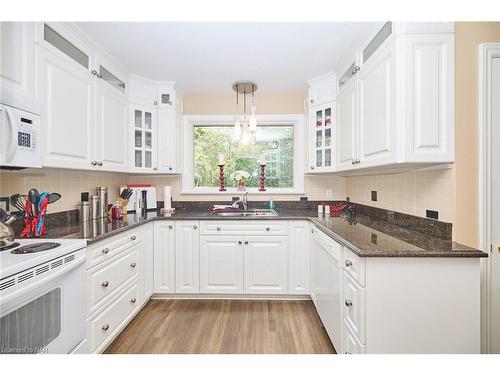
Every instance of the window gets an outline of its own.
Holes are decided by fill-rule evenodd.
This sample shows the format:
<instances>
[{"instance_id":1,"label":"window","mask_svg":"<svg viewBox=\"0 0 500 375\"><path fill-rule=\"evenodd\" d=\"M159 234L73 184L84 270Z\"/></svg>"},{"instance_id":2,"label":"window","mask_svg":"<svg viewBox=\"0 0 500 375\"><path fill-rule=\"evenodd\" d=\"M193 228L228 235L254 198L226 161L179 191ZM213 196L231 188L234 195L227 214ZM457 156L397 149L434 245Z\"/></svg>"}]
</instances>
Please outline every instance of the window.
<instances>
[{"instance_id":1,"label":"window","mask_svg":"<svg viewBox=\"0 0 500 375\"><path fill-rule=\"evenodd\" d=\"M223 153L225 158L226 187L236 187L236 182L232 176L235 171L242 170L250 174L250 180L246 182L246 187L257 187L259 182L259 159L262 153L266 158L266 188L293 188L293 125L259 125L255 134L255 141L248 145L238 144L233 141L233 126L194 125L193 130L194 152L194 187L219 187L219 179L218 154Z\"/></svg>"},{"instance_id":2,"label":"window","mask_svg":"<svg viewBox=\"0 0 500 375\"><path fill-rule=\"evenodd\" d=\"M250 177L246 183L247 191L251 194L304 194L304 115L257 115L258 125L253 141L247 143L234 141L233 115L209 115L205 116L191 115L184 115L184 132L182 190L182 194L237 194L237 183L234 178L235 171L242 170L248 172ZM258 192L260 172L259 159L263 153L266 159L266 193ZM224 156L224 169L227 192L219 192L219 176L218 157L221 152Z\"/></svg>"}]
</instances>

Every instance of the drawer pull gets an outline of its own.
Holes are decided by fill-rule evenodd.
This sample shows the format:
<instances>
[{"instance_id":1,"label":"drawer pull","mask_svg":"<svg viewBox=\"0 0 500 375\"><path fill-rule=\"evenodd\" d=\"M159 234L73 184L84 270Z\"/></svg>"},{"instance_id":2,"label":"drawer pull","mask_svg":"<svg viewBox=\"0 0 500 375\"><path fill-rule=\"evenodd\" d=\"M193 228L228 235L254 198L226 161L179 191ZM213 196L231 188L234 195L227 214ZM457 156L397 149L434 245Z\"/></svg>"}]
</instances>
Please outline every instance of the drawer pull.
<instances>
[{"instance_id":1,"label":"drawer pull","mask_svg":"<svg viewBox=\"0 0 500 375\"><path fill-rule=\"evenodd\" d=\"M248 245L249 241L247 241L243 242L247 245Z\"/></svg>"},{"instance_id":2,"label":"drawer pull","mask_svg":"<svg viewBox=\"0 0 500 375\"><path fill-rule=\"evenodd\" d=\"M241 239L239 242L238 240L238 244L241 245L242 243Z\"/></svg>"},{"instance_id":3,"label":"drawer pull","mask_svg":"<svg viewBox=\"0 0 500 375\"><path fill-rule=\"evenodd\" d=\"M134 269L136 267L136 263L135 262L131 264L130 267Z\"/></svg>"},{"instance_id":4,"label":"drawer pull","mask_svg":"<svg viewBox=\"0 0 500 375\"><path fill-rule=\"evenodd\" d=\"M352 306L352 301L350 300L345 300L345 306L350 307Z\"/></svg>"},{"instance_id":5,"label":"drawer pull","mask_svg":"<svg viewBox=\"0 0 500 375\"><path fill-rule=\"evenodd\" d=\"M216 231L218 231L222 230L221 229L220 225L219 227L218 225L216 229L218 230Z\"/></svg>"},{"instance_id":6,"label":"drawer pull","mask_svg":"<svg viewBox=\"0 0 500 375\"><path fill-rule=\"evenodd\" d=\"M137 303L136 302L136 298L132 298L130 302L133 304Z\"/></svg>"},{"instance_id":7,"label":"drawer pull","mask_svg":"<svg viewBox=\"0 0 500 375\"><path fill-rule=\"evenodd\" d=\"M271 228L268 226L264 229L266 229L266 231L270 231Z\"/></svg>"},{"instance_id":8,"label":"drawer pull","mask_svg":"<svg viewBox=\"0 0 500 375\"><path fill-rule=\"evenodd\" d=\"M102 254L106 255L107 254L108 254L110 250L108 249L110 248L105 248L103 249L102 250Z\"/></svg>"},{"instance_id":9,"label":"drawer pull","mask_svg":"<svg viewBox=\"0 0 500 375\"><path fill-rule=\"evenodd\" d=\"M132 241L136 240L136 236L134 235L135 236L131 236L131 239Z\"/></svg>"},{"instance_id":10,"label":"drawer pull","mask_svg":"<svg viewBox=\"0 0 500 375\"><path fill-rule=\"evenodd\" d=\"M102 331L107 331L109 328L109 324L105 324L101 327Z\"/></svg>"},{"instance_id":11,"label":"drawer pull","mask_svg":"<svg viewBox=\"0 0 500 375\"><path fill-rule=\"evenodd\" d=\"M352 261L348 259L346 259L345 262L345 266L348 267L352 266Z\"/></svg>"},{"instance_id":12,"label":"drawer pull","mask_svg":"<svg viewBox=\"0 0 500 375\"><path fill-rule=\"evenodd\" d=\"M109 286L109 282L108 281L105 281L101 284L103 288L104 286L105 288Z\"/></svg>"},{"instance_id":13,"label":"drawer pull","mask_svg":"<svg viewBox=\"0 0 500 375\"><path fill-rule=\"evenodd\" d=\"M169 226L168 224L168 228L171 229L174 227L170 224Z\"/></svg>"}]
</instances>

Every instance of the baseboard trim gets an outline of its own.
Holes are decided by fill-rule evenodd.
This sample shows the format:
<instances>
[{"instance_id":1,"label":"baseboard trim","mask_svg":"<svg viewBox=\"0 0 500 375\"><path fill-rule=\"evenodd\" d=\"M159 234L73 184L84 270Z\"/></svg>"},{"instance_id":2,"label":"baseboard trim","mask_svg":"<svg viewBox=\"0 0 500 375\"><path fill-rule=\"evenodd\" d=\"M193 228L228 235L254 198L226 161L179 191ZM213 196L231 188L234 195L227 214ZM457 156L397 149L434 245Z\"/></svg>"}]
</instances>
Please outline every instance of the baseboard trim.
<instances>
[{"instance_id":1,"label":"baseboard trim","mask_svg":"<svg viewBox=\"0 0 500 375\"><path fill-rule=\"evenodd\" d=\"M215 299L246 300L311 300L311 297L308 295L273 295L235 294L223 294L225 295L217 294L153 294L152 299L206 299L208 300Z\"/></svg>"}]
</instances>

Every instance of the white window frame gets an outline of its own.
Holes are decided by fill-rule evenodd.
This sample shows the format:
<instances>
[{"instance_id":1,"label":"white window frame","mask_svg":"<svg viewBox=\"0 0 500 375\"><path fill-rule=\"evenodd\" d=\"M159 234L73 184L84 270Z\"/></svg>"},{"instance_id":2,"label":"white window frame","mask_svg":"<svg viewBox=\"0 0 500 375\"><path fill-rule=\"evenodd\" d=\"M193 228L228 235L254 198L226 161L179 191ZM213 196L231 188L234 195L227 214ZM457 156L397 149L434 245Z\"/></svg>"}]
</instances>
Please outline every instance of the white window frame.
<instances>
[{"instance_id":1,"label":"white window frame","mask_svg":"<svg viewBox=\"0 0 500 375\"><path fill-rule=\"evenodd\" d=\"M233 115L183 115L184 149L184 172L182 178L182 190L181 194L203 194L226 195L237 195L242 194L234 187L227 187L227 191L221 193L218 187L194 187L194 142L193 137L194 125L215 126L235 124ZM296 195L305 194L304 187L304 156L305 152L304 121L304 115L300 114L282 114L278 115L257 115L257 122L269 125L292 125L294 128L293 159L293 172L294 186L291 188L266 188L266 192L259 192L257 187L247 187L246 191L252 195L269 195L273 194L286 195Z\"/></svg>"}]
</instances>

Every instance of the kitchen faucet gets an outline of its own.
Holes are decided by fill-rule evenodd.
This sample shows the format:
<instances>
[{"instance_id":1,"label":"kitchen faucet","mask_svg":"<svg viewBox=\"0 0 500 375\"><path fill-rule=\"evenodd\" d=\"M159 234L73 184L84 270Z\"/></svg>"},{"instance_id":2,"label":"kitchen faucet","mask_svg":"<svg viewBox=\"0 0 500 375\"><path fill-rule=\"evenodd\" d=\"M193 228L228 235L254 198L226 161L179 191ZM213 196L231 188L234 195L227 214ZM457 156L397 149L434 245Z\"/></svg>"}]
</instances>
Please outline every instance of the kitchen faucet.
<instances>
[{"instance_id":1,"label":"kitchen faucet","mask_svg":"<svg viewBox=\"0 0 500 375\"><path fill-rule=\"evenodd\" d=\"M247 198L248 192L245 192L243 196L238 200L233 203L231 207L234 208L240 208L240 203L243 208L244 211L247 211L248 207L248 202Z\"/></svg>"}]
</instances>

